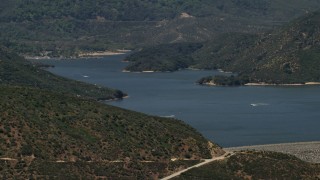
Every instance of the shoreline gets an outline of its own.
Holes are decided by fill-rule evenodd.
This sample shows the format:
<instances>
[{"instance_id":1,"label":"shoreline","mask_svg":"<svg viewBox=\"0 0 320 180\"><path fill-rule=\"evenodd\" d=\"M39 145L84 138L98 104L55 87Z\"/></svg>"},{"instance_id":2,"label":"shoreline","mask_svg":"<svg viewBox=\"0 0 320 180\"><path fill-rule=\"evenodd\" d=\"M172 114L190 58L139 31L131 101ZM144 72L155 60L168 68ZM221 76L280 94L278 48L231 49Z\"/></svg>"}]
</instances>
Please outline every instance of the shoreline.
<instances>
[{"instance_id":1,"label":"shoreline","mask_svg":"<svg viewBox=\"0 0 320 180\"><path fill-rule=\"evenodd\" d=\"M247 83L243 85L238 85L241 86L305 86L320 85L320 82L304 82L306 83L301 83L285 84L277 84L261 83ZM197 84L208 86L217 86L228 87L228 85L222 85L216 84L212 81L204 83L199 83Z\"/></svg>"},{"instance_id":2,"label":"shoreline","mask_svg":"<svg viewBox=\"0 0 320 180\"><path fill-rule=\"evenodd\" d=\"M309 142L303 142L283 143L271 144L259 145L245 146L233 147L223 148L223 150L230 151L253 150L264 151L270 151L284 153L290 154L295 156L304 161L305 161L313 163L320 163L320 141L311 141Z\"/></svg>"},{"instance_id":3,"label":"shoreline","mask_svg":"<svg viewBox=\"0 0 320 180\"><path fill-rule=\"evenodd\" d=\"M299 86L314 85L320 85L320 82L310 82L300 83L284 84L272 84L261 82L263 83L248 83L243 85L246 86Z\"/></svg>"},{"instance_id":4,"label":"shoreline","mask_svg":"<svg viewBox=\"0 0 320 180\"><path fill-rule=\"evenodd\" d=\"M83 58L98 57L110 56L117 55L122 55L127 53L131 51L132 50L120 50L110 51L106 50L108 51L101 51L91 52L83 53L79 53L79 58Z\"/></svg>"},{"instance_id":5,"label":"shoreline","mask_svg":"<svg viewBox=\"0 0 320 180\"><path fill-rule=\"evenodd\" d=\"M58 57L51 57L46 55L42 56L34 56L22 55L25 59L30 60L41 60L58 59L76 59L93 58L100 58L108 56L123 55L127 53L131 52L131 50L117 50L113 51L105 50L107 51L103 51L87 52L81 52L77 55L79 56L66 57L62 56Z\"/></svg>"}]
</instances>

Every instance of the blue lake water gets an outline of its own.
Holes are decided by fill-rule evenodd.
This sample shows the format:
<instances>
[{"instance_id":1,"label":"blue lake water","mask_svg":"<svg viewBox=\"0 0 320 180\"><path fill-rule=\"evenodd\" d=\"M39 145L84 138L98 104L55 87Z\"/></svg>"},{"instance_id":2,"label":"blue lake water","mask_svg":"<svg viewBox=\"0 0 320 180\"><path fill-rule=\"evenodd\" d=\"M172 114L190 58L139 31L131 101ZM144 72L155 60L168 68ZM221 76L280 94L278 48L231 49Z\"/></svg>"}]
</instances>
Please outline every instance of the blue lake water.
<instances>
[{"instance_id":1,"label":"blue lake water","mask_svg":"<svg viewBox=\"0 0 320 180\"><path fill-rule=\"evenodd\" d=\"M194 83L202 77L220 73L216 71L199 71L185 70L172 73L123 73L122 70L126 65L122 60L126 56L122 55L96 59L62 60L41 60L42 62L55 65L55 68L48 69L53 73L73 79L106 86L116 88L128 93L130 97L124 100L112 102L108 102L108 104L153 115L164 116L169 116L173 115L194 127L207 138L225 147L288 142L311 141L320 140L320 86L274 87L216 87L200 86Z\"/></svg>"}]
</instances>

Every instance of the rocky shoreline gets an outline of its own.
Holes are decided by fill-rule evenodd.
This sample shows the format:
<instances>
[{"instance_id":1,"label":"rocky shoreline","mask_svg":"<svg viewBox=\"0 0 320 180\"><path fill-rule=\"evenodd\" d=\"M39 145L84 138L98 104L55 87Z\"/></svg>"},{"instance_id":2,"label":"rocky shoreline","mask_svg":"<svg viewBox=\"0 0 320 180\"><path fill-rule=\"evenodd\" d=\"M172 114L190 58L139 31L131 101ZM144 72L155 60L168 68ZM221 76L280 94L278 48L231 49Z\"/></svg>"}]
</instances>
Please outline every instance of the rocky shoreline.
<instances>
[{"instance_id":1,"label":"rocky shoreline","mask_svg":"<svg viewBox=\"0 0 320 180\"><path fill-rule=\"evenodd\" d=\"M313 142L303 142L293 143L273 144L262 145L248 146L236 147L224 148L224 150L229 151L253 150L264 151L271 151L285 153L293 155L305 161L313 163L320 163L320 141L315 141Z\"/></svg>"}]
</instances>

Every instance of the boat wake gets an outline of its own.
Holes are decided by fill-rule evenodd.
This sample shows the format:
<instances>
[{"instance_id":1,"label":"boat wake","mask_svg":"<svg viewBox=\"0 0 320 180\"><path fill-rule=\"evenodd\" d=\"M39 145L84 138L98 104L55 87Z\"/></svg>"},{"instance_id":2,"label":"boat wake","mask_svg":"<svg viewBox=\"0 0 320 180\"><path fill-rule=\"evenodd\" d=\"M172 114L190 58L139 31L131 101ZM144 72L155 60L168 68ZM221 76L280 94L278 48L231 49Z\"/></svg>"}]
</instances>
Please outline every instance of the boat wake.
<instances>
[{"instance_id":1,"label":"boat wake","mask_svg":"<svg viewBox=\"0 0 320 180\"><path fill-rule=\"evenodd\" d=\"M170 115L166 116L162 116L160 117L169 118L175 118L175 115Z\"/></svg>"},{"instance_id":2,"label":"boat wake","mask_svg":"<svg viewBox=\"0 0 320 180\"><path fill-rule=\"evenodd\" d=\"M249 105L256 107L257 106L267 106L271 104L263 103L253 103Z\"/></svg>"}]
</instances>

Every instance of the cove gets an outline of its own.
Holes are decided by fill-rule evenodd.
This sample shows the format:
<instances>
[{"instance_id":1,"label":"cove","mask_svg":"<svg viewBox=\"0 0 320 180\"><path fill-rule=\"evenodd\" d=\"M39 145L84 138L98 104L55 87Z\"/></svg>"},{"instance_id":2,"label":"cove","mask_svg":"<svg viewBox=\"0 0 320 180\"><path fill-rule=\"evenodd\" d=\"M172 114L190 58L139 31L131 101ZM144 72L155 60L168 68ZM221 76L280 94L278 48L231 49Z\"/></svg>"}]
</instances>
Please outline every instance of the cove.
<instances>
[{"instance_id":1,"label":"cove","mask_svg":"<svg viewBox=\"0 0 320 180\"><path fill-rule=\"evenodd\" d=\"M125 55L118 55L95 59L59 60L40 60L44 63L56 66L47 70L55 74L77 80L119 89L129 94L129 98L120 101L106 102L109 104L120 107L153 115L161 116L172 117L182 120L195 128L207 138L215 142L224 147L278 143L290 142L311 141L319 140L320 134L320 86L296 86L292 87L270 86L266 87L262 86L228 87L216 87L200 86L194 83L202 77L215 74L221 74L221 72L215 71L204 71L184 70L171 73L125 73L121 71L127 64L121 61L125 58Z\"/></svg>"}]
</instances>

